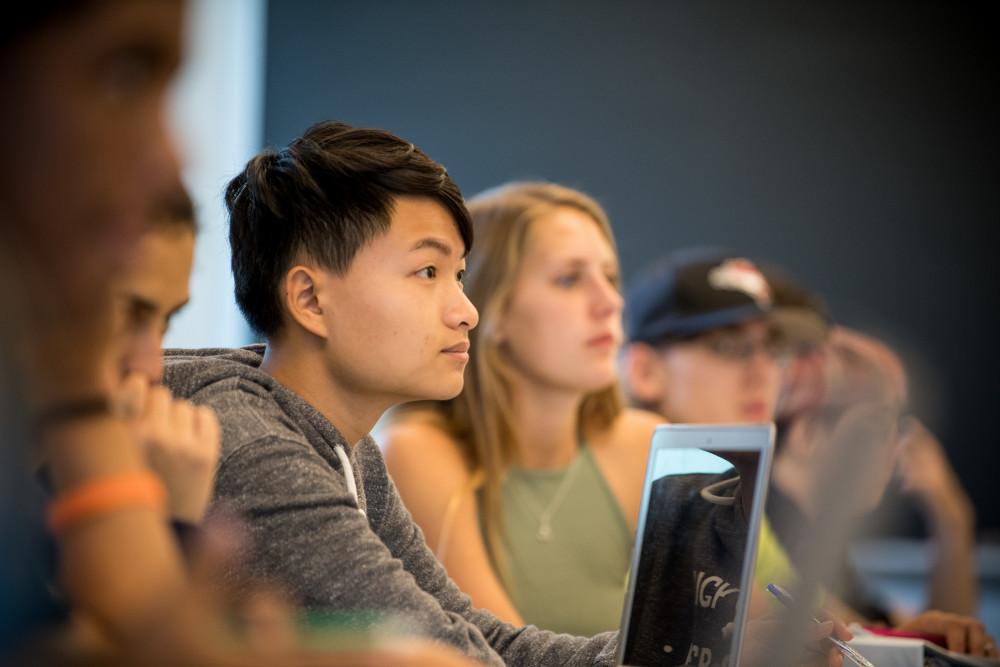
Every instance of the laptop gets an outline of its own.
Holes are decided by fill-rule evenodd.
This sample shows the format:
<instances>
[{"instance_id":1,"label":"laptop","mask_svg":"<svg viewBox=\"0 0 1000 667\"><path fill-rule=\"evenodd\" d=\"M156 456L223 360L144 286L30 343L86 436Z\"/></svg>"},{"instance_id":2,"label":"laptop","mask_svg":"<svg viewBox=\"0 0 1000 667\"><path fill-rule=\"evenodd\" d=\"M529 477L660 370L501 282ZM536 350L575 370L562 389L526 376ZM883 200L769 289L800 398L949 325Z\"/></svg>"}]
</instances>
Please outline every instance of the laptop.
<instances>
[{"instance_id":1,"label":"laptop","mask_svg":"<svg viewBox=\"0 0 1000 667\"><path fill-rule=\"evenodd\" d=\"M622 622L616 663L637 667L685 665L708 667L738 665L750 596L759 535L773 452L774 429L772 424L722 425L684 425L660 425L652 437Z\"/></svg>"}]
</instances>

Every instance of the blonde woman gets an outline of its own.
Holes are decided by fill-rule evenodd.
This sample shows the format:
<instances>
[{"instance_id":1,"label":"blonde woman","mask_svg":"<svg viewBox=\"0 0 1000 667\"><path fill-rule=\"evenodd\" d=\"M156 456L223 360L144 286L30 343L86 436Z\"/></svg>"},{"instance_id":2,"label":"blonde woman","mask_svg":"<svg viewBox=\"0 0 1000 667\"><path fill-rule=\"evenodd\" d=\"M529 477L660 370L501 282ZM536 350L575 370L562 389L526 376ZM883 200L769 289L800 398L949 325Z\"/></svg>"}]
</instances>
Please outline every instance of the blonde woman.
<instances>
[{"instance_id":1,"label":"blonde woman","mask_svg":"<svg viewBox=\"0 0 1000 667\"><path fill-rule=\"evenodd\" d=\"M622 407L617 380L616 356L623 338L617 252L606 214L594 200L578 191L549 183L512 183L479 195L468 204L475 224L476 245L467 261L466 292L481 314L479 327L471 332L471 357L463 392L452 401L418 404L396 412L383 432L386 461L404 500L452 578L478 605L515 624L530 623L551 630L587 635L618 627L650 436L660 417Z\"/></svg>"}]
</instances>

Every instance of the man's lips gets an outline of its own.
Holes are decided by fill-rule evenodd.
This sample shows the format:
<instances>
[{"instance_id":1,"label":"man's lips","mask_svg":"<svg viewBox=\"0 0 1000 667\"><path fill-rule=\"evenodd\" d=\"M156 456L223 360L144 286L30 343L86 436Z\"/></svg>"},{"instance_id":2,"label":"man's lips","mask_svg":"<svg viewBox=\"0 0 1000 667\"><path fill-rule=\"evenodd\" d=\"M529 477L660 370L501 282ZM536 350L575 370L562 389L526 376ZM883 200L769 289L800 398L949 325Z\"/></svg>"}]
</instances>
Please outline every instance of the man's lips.
<instances>
[{"instance_id":1,"label":"man's lips","mask_svg":"<svg viewBox=\"0 0 1000 667\"><path fill-rule=\"evenodd\" d=\"M462 341L451 346L441 350L442 353L454 358L464 360L469 360L469 355L470 343L467 341Z\"/></svg>"}]
</instances>

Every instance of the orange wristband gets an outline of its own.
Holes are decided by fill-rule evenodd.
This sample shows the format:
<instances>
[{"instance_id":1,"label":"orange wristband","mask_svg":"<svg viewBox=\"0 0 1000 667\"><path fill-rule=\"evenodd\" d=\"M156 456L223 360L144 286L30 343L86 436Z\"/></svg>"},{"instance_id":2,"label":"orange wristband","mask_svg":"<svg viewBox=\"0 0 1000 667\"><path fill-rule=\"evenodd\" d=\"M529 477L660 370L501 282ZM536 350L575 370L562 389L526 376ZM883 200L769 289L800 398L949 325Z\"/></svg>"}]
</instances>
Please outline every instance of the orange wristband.
<instances>
[{"instance_id":1,"label":"orange wristband","mask_svg":"<svg viewBox=\"0 0 1000 667\"><path fill-rule=\"evenodd\" d=\"M69 526L98 515L109 513L129 506L146 506L165 513L166 509L166 491L162 482L155 474L149 471L138 471L102 478L62 493L49 503L47 514L47 525L50 532L57 536L61 535Z\"/></svg>"}]
</instances>

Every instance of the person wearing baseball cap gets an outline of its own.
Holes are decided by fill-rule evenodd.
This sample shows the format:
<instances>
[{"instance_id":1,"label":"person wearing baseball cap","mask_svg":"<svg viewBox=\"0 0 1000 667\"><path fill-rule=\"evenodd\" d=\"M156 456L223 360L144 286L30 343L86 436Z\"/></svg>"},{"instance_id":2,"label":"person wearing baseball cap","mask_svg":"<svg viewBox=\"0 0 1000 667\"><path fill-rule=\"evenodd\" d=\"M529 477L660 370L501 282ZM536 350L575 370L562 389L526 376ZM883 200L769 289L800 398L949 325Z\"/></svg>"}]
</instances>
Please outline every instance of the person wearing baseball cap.
<instances>
[{"instance_id":1,"label":"person wearing baseball cap","mask_svg":"<svg viewBox=\"0 0 1000 667\"><path fill-rule=\"evenodd\" d=\"M629 341L623 352L622 374L626 391L634 403L662 414L672 422L713 423L767 422L773 419L781 380L781 362L787 347L787 332L776 310L771 284L753 262L736 254L713 250L686 250L673 254L648 268L631 284L626 294L625 322Z\"/></svg>"},{"instance_id":2,"label":"person wearing baseball cap","mask_svg":"<svg viewBox=\"0 0 1000 667\"><path fill-rule=\"evenodd\" d=\"M662 414L669 422L730 424L773 421L782 379L783 362L793 342L809 340L822 328L791 300L777 307L772 287L762 271L746 257L722 250L697 248L679 251L647 267L626 290L625 324L628 340L622 352L622 384L632 404ZM797 575L788 557L765 520L762 524L754 582L761 587L768 582L795 583ZM752 595L750 617L768 612L766 603ZM788 325L785 315L801 319L805 326ZM700 528L689 526L692 535Z\"/></svg>"}]
</instances>

